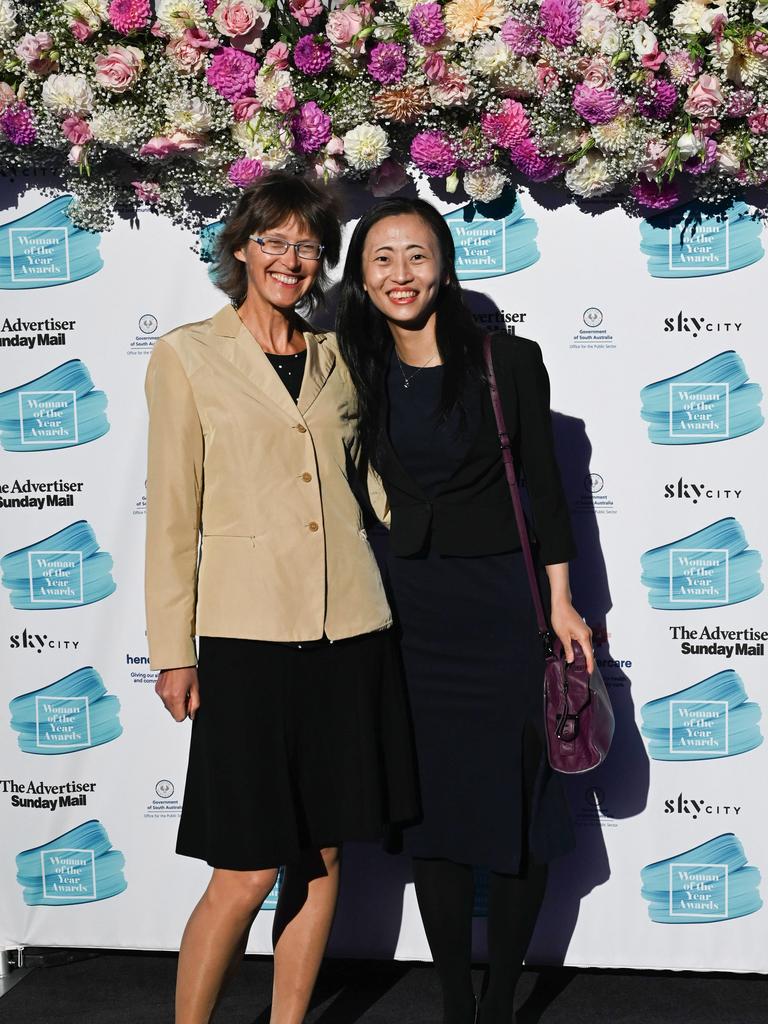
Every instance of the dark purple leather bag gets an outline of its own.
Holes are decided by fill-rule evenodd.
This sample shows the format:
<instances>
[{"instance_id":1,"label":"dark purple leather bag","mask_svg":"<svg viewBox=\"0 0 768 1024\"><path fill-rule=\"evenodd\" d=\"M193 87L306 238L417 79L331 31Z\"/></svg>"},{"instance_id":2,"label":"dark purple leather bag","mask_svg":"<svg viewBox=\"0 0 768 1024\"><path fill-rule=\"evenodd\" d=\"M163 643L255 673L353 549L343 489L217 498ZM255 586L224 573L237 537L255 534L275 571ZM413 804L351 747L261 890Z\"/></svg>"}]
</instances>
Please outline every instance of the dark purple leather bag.
<instances>
[{"instance_id":1,"label":"dark purple leather bag","mask_svg":"<svg viewBox=\"0 0 768 1024\"><path fill-rule=\"evenodd\" d=\"M506 426L496 383L490 337L484 338L484 360L507 480L509 487L545 658L544 689L544 720L549 763L555 771L568 774L585 773L603 762L609 751L614 731L614 717L606 686L596 666L590 677L585 655L578 641L573 641L574 661L567 665L561 641L552 634L546 619L516 477L510 439Z\"/></svg>"}]
</instances>

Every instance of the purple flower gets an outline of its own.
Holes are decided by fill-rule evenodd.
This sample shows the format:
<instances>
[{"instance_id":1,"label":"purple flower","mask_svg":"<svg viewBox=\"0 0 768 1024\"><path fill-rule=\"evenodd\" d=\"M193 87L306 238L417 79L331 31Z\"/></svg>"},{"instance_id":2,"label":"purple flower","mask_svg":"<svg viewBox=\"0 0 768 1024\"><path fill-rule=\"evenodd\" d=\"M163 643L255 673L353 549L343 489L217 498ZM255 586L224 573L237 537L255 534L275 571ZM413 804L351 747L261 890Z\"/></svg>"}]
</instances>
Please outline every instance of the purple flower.
<instances>
[{"instance_id":1,"label":"purple flower","mask_svg":"<svg viewBox=\"0 0 768 1024\"><path fill-rule=\"evenodd\" d=\"M755 103L755 95L751 91L742 89L740 90L735 90L728 101L726 112L727 116L733 118L742 118L752 109Z\"/></svg>"},{"instance_id":2,"label":"purple flower","mask_svg":"<svg viewBox=\"0 0 768 1024\"><path fill-rule=\"evenodd\" d=\"M661 79L654 79L650 87L650 95L638 96L637 107L638 112L645 116L658 120L667 120L674 111L678 103L678 94L676 88L671 82Z\"/></svg>"},{"instance_id":3,"label":"purple flower","mask_svg":"<svg viewBox=\"0 0 768 1024\"><path fill-rule=\"evenodd\" d=\"M559 174L563 168L562 162L555 157L545 156L540 153L533 139L527 138L516 144L510 151L510 158L517 168L529 179L536 182L541 182L549 180Z\"/></svg>"},{"instance_id":4,"label":"purple flower","mask_svg":"<svg viewBox=\"0 0 768 1024\"><path fill-rule=\"evenodd\" d=\"M502 25L501 35L504 42L516 56L529 56L537 53L540 47L539 31L534 27L514 18L510 18Z\"/></svg>"},{"instance_id":5,"label":"purple flower","mask_svg":"<svg viewBox=\"0 0 768 1024\"><path fill-rule=\"evenodd\" d=\"M7 108L0 118L0 128L10 143L19 146L30 145L36 140L37 132L33 113L30 107L23 104L16 104Z\"/></svg>"},{"instance_id":6,"label":"purple flower","mask_svg":"<svg viewBox=\"0 0 768 1024\"><path fill-rule=\"evenodd\" d=\"M446 30L442 17L442 7L439 3L430 2L417 4L411 11L409 22L412 34L418 43L423 46L428 46L437 42L442 38Z\"/></svg>"},{"instance_id":7,"label":"purple flower","mask_svg":"<svg viewBox=\"0 0 768 1024\"><path fill-rule=\"evenodd\" d=\"M221 47L214 52L211 63L206 72L206 77L210 85L225 98L232 103L243 97L253 95L256 76L259 66L256 60L250 53L231 47Z\"/></svg>"},{"instance_id":8,"label":"purple flower","mask_svg":"<svg viewBox=\"0 0 768 1024\"><path fill-rule=\"evenodd\" d=\"M676 186L671 183L660 184L642 175L638 182L632 190L632 194L639 205L652 210L663 211L675 206L681 201Z\"/></svg>"},{"instance_id":9,"label":"purple flower","mask_svg":"<svg viewBox=\"0 0 768 1024\"><path fill-rule=\"evenodd\" d=\"M714 139L708 138L704 141L704 148L702 153L698 156L685 162L682 168L687 172L694 175L700 175L706 173L713 165L717 158L717 143Z\"/></svg>"},{"instance_id":10,"label":"purple flower","mask_svg":"<svg viewBox=\"0 0 768 1024\"><path fill-rule=\"evenodd\" d=\"M308 75L318 75L325 71L331 63L332 57L332 48L330 42L324 38L311 35L303 35L296 44L293 53L294 64L298 69Z\"/></svg>"},{"instance_id":11,"label":"purple flower","mask_svg":"<svg viewBox=\"0 0 768 1024\"><path fill-rule=\"evenodd\" d=\"M389 85L400 81L406 69L406 60L402 48L396 43L381 43L371 50L368 65L368 74L383 85Z\"/></svg>"},{"instance_id":12,"label":"purple flower","mask_svg":"<svg viewBox=\"0 0 768 1024\"><path fill-rule=\"evenodd\" d=\"M449 175L457 168L457 156L450 141L442 131L425 131L417 134L412 141L410 149L410 156L418 168L430 177L445 177Z\"/></svg>"},{"instance_id":13,"label":"purple flower","mask_svg":"<svg viewBox=\"0 0 768 1024\"><path fill-rule=\"evenodd\" d=\"M493 114L489 113L483 115L481 121L482 133L494 144L509 149L524 139L528 137L530 128L529 122L524 108L518 101L508 98L503 101L501 109L498 113Z\"/></svg>"},{"instance_id":14,"label":"purple flower","mask_svg":"<svg viewBox=\"0 0 768 1024\"><path fill-rule=\"evenodd\" d=\"M108 9L108 17L113 27L122 34L127 34L146 27L152 14L149 0L112 0Z\"/></svg>"},{"instance_id":15,"label":"purple flower","mask_svg":"<svg viewBox=\"0 0 768 1024\"><path fill-rule=\"evenodd\" d=\"M229 169L228 176L229 180L238 187L245 188L251 184L263 174L263 167L261 161L252 158L242 157L232 163Z\"/></svg>"},{"instance_id":16,"label":"purple flower","mask_svg":"<svg viewBox=\"0 0 768 1024\"><path fill-rule=\"evenodd\" d=\"M299 111L294 117L291 125L295 140L295 147L297 152L306 154L317 151L329 141L332 133L331 124L331 119L313 100L303 104Z\"/></svg>"},{"instance_id":17,"label":"purple flower","mask_svg":"<svg viewBox=\"0 0 768 1024\"><path fill-rule=\"evenodd\" d=\"M577 40L580 28L582 15L582 5L581 0L542 0L540 12L543 33L548 41L559 48L565 48L574 44Z\"/></svg>"},{"instance_id":18,"label":"purple flower","mask_svg":"<svg viewBox=\"0 0 768 1024\"><path fill-rule=\"evenodd\" d=\"M620 111L622 105L621 100L611 89L599 89L589 86L584 83L579 83L574 90L572 101L574 110L590 124L604 124L614 119Z\"/></svg>"}]
</instances>

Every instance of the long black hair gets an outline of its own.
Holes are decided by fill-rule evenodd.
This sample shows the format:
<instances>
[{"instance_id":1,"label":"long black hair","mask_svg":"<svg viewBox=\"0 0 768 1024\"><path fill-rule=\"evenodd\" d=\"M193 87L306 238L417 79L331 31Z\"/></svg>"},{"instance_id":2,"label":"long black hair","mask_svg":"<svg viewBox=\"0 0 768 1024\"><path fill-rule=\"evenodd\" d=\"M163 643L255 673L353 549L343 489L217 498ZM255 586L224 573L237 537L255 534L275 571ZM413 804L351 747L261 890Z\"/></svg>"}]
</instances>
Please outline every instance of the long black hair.
<instances>
[{"instance_id":1,"label":"long black hair","mask_svg":"<svg viewBox=\"0 0 768 1024\"><path fill-rule=\"evenodd\" d=\"M368 210L357 224L350 241L343 273L337 319L337 332L341 353L348 366L358 393L360 414L360 432L366 457L376 466L381 452L382 416L386 374L393 345L393 338L386 319L371 301L363 286L363 250L368 233L375 224L389 216L416 215L430 228L438 244L443 280L435 303L437 345L444 367L443 383L439 415L444 417L461 404L468 381L482 377L481 333L465 303L455 268L455 247L449 227L440 213L429 203L421 199L391 198L382 201Z\"/></svg>"}]
</instances>

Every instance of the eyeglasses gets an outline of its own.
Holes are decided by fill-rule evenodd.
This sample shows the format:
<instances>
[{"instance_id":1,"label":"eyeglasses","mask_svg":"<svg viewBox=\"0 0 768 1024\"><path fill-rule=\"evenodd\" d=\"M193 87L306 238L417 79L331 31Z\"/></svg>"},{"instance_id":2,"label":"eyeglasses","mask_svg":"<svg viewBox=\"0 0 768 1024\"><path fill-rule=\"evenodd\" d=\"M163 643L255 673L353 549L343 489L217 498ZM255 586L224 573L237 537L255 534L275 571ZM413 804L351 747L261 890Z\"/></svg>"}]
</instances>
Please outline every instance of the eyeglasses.
<instances>
[{"instance_id":1,"label":"eyeglasses","mask_svg":"<svg viewBox=\"0 0 768 1024\"><path fill-rule=\"evenodd\" d=\"M260 246L264 254L277 256L285 254L291 246L301 259L319 260L324 250L324 246L319 243L308 241L293 243L277 237L259 237L252 235L248 237Z\"/></svg>"}]
</instances>

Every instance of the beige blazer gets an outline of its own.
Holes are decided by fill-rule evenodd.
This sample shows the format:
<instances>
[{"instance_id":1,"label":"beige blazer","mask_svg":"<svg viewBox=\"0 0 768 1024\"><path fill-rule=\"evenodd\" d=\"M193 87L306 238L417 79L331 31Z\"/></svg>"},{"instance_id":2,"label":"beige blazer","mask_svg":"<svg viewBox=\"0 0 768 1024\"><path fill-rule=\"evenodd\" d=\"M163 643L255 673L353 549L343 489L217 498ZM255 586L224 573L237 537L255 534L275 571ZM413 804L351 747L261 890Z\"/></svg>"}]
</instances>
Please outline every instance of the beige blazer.
<instances>
[{"instance_id":1,"label":"beige blazer","mask_svg":"<svg viewBox=\"0 0 768 1024\"><path fill-rule=\"evenodd\" d=\"M347 479L359 458L356 397L333 334L305 332L308 361L298 403L294 403L269 361L230 305L208 320L184 326L157 340L145 380L149 412L149 447L147 491L146 598L150 666L159 669L196 665L195 634L297 643L326 635L333 640L386 628L392 623L379 572L362 524L361 510Z\"/></svg>"}]
</instances>

